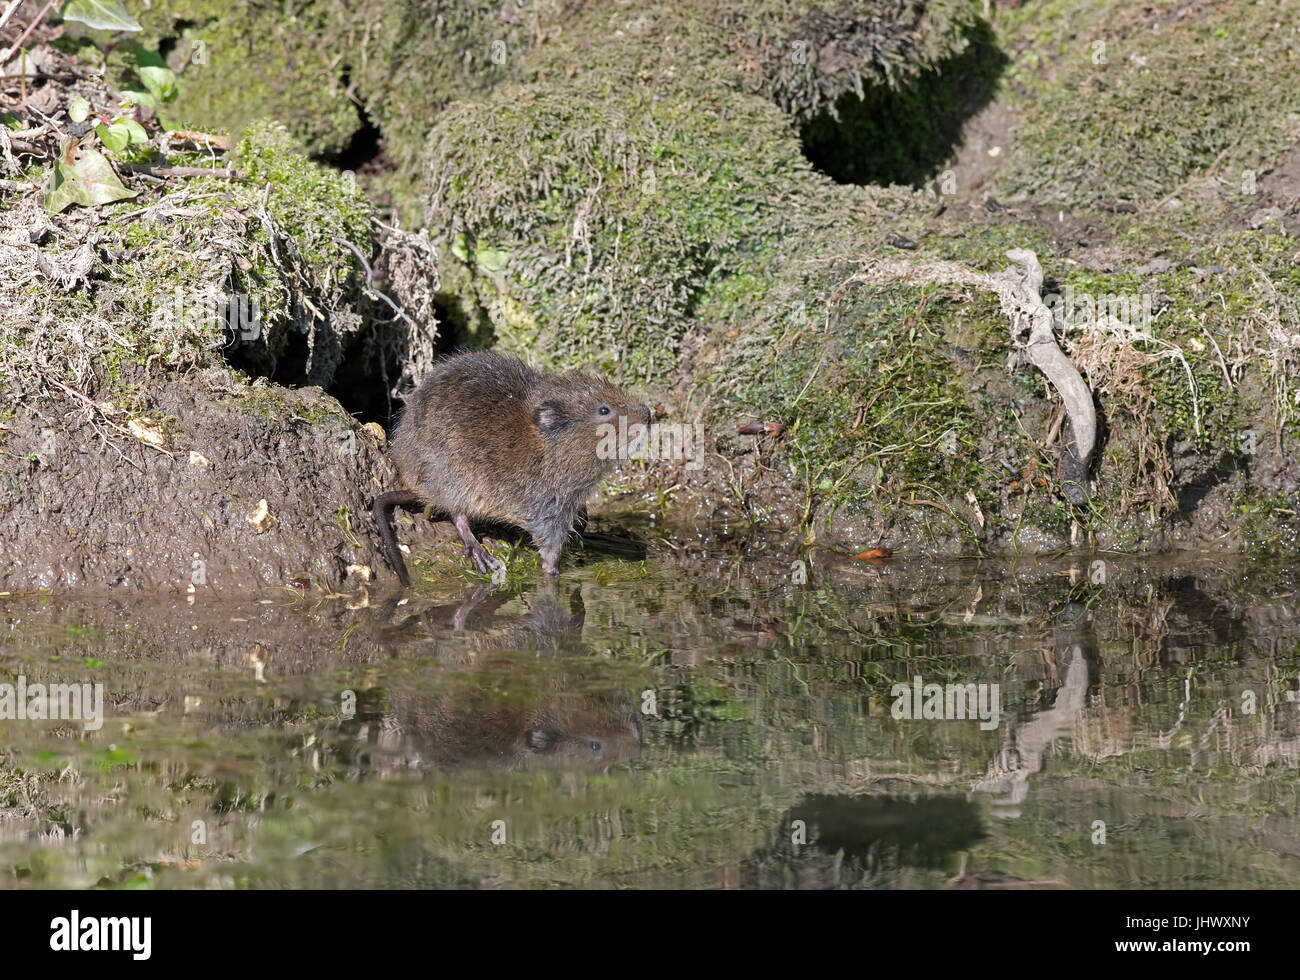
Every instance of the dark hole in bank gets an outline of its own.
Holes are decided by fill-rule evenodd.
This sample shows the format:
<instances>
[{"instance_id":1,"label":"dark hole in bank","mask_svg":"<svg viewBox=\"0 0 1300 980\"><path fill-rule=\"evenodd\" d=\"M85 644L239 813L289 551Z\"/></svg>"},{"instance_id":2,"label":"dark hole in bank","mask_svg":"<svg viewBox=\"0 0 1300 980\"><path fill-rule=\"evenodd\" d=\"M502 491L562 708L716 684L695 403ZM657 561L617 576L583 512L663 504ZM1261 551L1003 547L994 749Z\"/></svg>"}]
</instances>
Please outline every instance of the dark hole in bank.
<instances>
[{"instance_id":1,"label":"dark hole in bank","mask_svg":"<svg viewBox=\"0 0 1300 980\"><path fill-rule=\"evenodd\" d=\"M940 796L912 800L883 796L812 794L805 797L779 820L772 845L755 852L741 864L742 887L838 888L881 884L897 877L902 868L944 869L956 866L956 856L986 836L978 805L964 798Z\"/></svg>"},{"instance_id":2,"label":"dark hole in bank","mask_svg":"<svg viewBox=\"0 0 1300 980\"><path fill-rule=\"evenodd\" d=\"M336 154L321 161L340 171L350 171L360 175L391 169L386 156L386 142L381 131L364 108L357 106L360 127L352 135L346 146Z\"/></svg>"},{"instance_id":3,"label":"dark hole in bank","mask_svg":"<svg viewBox=\"0 0 1300 980\"><path fill-rule=\"evenodd\" d=\"M369 333L340 364L327 391L339 400L346 410L363 423L374 421L390 431L400 415L402 404L401 399L388 395L400 375L407 356L404 331L399 323L373 322ZM445 357L462 349L483 346L482 339L472 331L470 317L464 310L458 297L441 293L434 301L434 311L439 328L435 351L437 357ZM384 342L385 333L391 330L390 341Z\"/></svg>"},{"instance_id":4,"label":"dark hole in bank","mask_svg":"<svg viewBox=\"0 0 1300 980\"><path fill-rule=\"evenodd\" d=\"M368 322L359 333L350 337L324 388L360 423L377 422L390 432L400 416L403 402L391 393L401 377L403 365L410 359L406 325L381 301L363 310ZM226 317L227 360L249 375L292 387L316 383L309 370L311 351L306 333L289 329L274 354L261 344L239 341L237 320L233 314ZM357 106L358 126L345 146L337 153L317 158L320 163L342 172L351 172L373 205L380 220L391 221L390 205L377 178L394 169L381 129L361 105ZM483 310L466 310L459 296L439 294L433 304L438 327L434 354L440 358L463 348L491 346L491 326ZM375 288L390 292L377 266ZM339 79L346 89L351 81L346 70Z\"/></svg>"},{"instance_id":5,"label":"dark hole in bank","mask_svg":"<svg viewBox=\"0 0 1300 980\"><path fill-rule=\"evenodd\" d=\"M1010 60L995 46L990 28L981 22L967 33L968 46L963 53L919 74L897 91L882 85L869 87L862 98L851 92L837 100L834 113L824 112L803 123L801 132L804 154L814 167L840 183L920 186L939 173L957 149L964 123L994 98L1001 74Z\"/></svg>"}]
</instances>

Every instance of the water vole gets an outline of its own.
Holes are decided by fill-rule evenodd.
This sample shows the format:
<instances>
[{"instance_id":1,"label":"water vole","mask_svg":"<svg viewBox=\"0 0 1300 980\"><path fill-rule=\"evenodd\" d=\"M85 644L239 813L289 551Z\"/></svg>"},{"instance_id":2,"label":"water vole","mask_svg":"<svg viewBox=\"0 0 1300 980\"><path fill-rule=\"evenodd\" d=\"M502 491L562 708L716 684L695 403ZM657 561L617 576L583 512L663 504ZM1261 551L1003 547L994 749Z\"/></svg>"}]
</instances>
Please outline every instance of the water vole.
<instances>
[{"instance_id":1,"label":"water vole","mask_svg":"<svg viewBox=\"0 0 1300 980\"><path fill-rule=\"evenodd\" d=\"M543 375L516 359L492 353L474 352L454 356L440 363L410 399L393 434L391 454L402 488L377 496L373 509L384 551L403 585L410 584L395 538L389 514L394 506L427 508L447 515L455 524L466 551L483 573L504 569L502 563L486 551L470 530L470 520L491 520L515 525L528 531L541 554L545 573L554 576L565 539L572 531L575 517L615 459L597 449L623 416L627 426L650 424L650 410L630 395L606 381L583 374Z\"/></svg>"}]
</instances>

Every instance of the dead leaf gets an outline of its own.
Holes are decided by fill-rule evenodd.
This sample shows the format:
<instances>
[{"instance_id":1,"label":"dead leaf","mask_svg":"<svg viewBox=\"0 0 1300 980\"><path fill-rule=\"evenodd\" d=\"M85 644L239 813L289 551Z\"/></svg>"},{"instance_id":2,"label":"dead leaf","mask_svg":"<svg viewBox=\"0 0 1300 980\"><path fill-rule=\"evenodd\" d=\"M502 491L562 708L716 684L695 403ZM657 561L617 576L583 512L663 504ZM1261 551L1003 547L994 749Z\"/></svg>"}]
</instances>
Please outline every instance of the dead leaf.
<instances>
[{"instance_id":1,"label":"dead leaf","mask_svg":"<svg viewBox=\"0 0 1300 980\"><path fill-rule=\"evenodd\" d=\"M48 213L59 213L71 205L76 204L89 207L135 197L138 192L129 190L123 185L107 159L95 150L81 146L75 138L67 137L61 141L59 154L45 187L45 206Z\"/></svg>"},{"instance_id":2,"label":"dead leaf","mask_svg":"<svg viewBox=\"0 0 1300 980\"><path fill-rule=\"evenodd\" d=\"M891 549L883 547L878 547L861 552L855 556L860 559L872 562L880 562L891 557L893 553Z\"/></svg>"}]
</instances>

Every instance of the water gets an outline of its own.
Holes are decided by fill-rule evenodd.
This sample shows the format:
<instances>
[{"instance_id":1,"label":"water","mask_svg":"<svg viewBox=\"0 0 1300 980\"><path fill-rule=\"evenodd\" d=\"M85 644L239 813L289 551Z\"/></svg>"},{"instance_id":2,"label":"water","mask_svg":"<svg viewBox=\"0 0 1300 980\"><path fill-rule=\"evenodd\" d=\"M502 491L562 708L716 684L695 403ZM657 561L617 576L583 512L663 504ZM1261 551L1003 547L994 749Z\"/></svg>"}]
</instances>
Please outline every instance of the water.
<instances>
[{"instance_id":1,"label":"water","mask_svg":"<svg viewBox=\"0 0 1300 980\"><path fill-rule=\"evenodd\" d=\"M1300 626L1295 573L1285 567L1073 557L1021 562L858 561L814 554L803 585L797 568L760 541L687 550L654 549L647 562L588 561L546 589L537 578L492 593L449 566L396 607L380 598L305 599L278 589L257 602L21 596L0 598L0 683L103 683L104 725L87 733L79 721L0 720L0 887L740 887L745 888L1300 887ZM985 719L923 717L926 685L972 685ZM914 718L902 717L901 691L922 680Z\"/></svg>"}]
</instances>

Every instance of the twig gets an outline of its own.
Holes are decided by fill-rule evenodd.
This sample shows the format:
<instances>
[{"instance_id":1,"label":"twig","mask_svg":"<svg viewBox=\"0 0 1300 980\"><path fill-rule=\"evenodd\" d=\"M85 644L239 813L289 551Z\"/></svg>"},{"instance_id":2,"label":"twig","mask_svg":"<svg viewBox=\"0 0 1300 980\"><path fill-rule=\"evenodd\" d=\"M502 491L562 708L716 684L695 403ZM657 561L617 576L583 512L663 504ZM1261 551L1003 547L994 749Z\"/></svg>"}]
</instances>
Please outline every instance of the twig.
<instances>
[{"instance_id":1,"label":"twig","mask_svg":"<svg viewBox=\"0 0 1300 980\"><path fill-rule=\"evenodd\" d=\"M49 10L55 6L58 0L50 0L43 9L14 43L0 58L0 64L6 63L27 39L42 21Z\"/></svg>"},{"instance_id":2,"label":"twig","mask_svg":"<svg viewBox=\"0 0 1300 980\"><path fill-rule=\"evenodd\" d=\"M229 141L219 134L212 134L191 130L171 130L164 135L169 143L191 144L196 148L205 147L210 149L214 147L224 152L230 150Z\"/></svg>"},{"instance_id":3,"label":"twig","mask_svg":"<svg viewBox=\"0 0 1300 980\"><path fill-rule=\"evenodd\" d=\"M1013 341L1020 345L1061 396L1070 420L1073 433L1073 445L1066 445L1061 457L1060 476L1063 491L1070 502L1077 505L1088 502L1087 472L1096 441L1096 415L1091 392L1075 367L1058 346L1053 330L1054 315L1041 298L1043 271L1034 252L1028 249L1010 249L1006 254L1011 261L1022 268L1019 272L1010 269L993 279L1005 312L1011 316Z\"/></svg>"},{"instance_id":4,"label":"twig","mask_svg":"<svg viewBox=\"0 0 1300 980\"><path fill-rule=\"evenodd\" d=\"M150 164L129 164L122 165L122 169L130 173L158 177L212 177L224 179L243 179L243 174L232 169L218 169L198 167L161 166Z\"/></svg>"},{"instance_id":5,"label":"twig","mask_svg":"<svg viewBox=\"0 0 1300 980\"><path fill-rule=\"evenodd\" d=\"M1202 330L1210 341L1214 347L1229 391L1234 390L1234 386L1224 358L1221 349L1213 335L1202 325Z\"/></svg>"},{"instance_id":6,"label":"twig","mask_svg":"<svg viewBox=\"0 0 1300 980\"><path fill-rule=\"evenodd\" d=\"M413 328L418 328L417 324L407 315L403 309L384 293L374 288L373 283L373 273L369 262L353 244L343 239L335 238L335 242L348 248L361 262L365 270L367 278L367 291L387 303L393 312Z\"/></svg>"},{"instance_id":7,"label":"twig","mask_svg":"<svg viewBox=\"0 0 1300 980\"><path fill-rule=\"evenodd\" d=\"M2 14L0 14L0 29L4 28L16 10L24 0L11 0Z\"/></svg>"},{"instance_id":8,"label":"twig","mask_svg":"<svg viewBox=\"0 0 1300 980\"><path fill-rule=\"evenodd\" d=\"M1160 201L1146 210L1144 213L1151 213L1158 210L1180 193L1191 185L1197 178L1190 177L1181 184ZM1239 141L1240 137L1235 140L1218 155L1207 172L1199 179L1203 181L1212 176L1227 153L1233 149Z\"/></svg>"},{"instance_id":9,"label":"twig","mask_svg":"<svg viewBox=\"0 0 1300 980\"><path fill-rule=\"evenodd\" d=\"M84 394L71 388L54 378L47 377L43 379L55 385L68 394L83 402L103 419L107 424L138 443L140 440L107 417L104 411L90 398ZM124 461L138 470L144 472L143 468L124 454L118 446L97 430L98 434L105 444L113 448ZM170 454L163 451L166 456Z\"/></svg>"}]
</instances>

